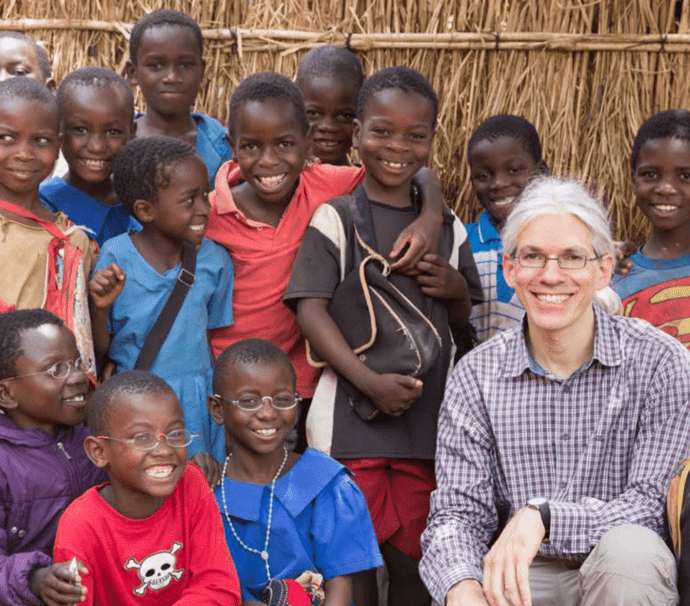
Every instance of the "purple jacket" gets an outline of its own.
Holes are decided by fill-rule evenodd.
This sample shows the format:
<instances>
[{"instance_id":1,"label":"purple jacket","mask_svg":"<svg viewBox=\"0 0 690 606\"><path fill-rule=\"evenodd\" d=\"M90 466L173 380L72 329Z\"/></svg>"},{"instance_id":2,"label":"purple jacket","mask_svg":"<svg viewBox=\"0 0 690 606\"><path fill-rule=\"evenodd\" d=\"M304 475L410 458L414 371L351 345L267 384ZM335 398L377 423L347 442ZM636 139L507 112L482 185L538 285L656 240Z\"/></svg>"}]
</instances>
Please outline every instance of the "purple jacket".
<instances>
[{"instance_id":1,"label":"purple jacket","mask_svg":"<svg viewBox=\"0 0 690 606\"><path fill-rule=\"evenodd\" d=\"M106 479L104 473L90 462L83 449L83 441L90 431L82 425L61 429L55 437L40 429L21 429L4 414L0 414L0 605L43 604L30 589L29 574L35 567L52 565L52 550L59 518L68 504L88 488Z\"/></svg>"}]
</instances>

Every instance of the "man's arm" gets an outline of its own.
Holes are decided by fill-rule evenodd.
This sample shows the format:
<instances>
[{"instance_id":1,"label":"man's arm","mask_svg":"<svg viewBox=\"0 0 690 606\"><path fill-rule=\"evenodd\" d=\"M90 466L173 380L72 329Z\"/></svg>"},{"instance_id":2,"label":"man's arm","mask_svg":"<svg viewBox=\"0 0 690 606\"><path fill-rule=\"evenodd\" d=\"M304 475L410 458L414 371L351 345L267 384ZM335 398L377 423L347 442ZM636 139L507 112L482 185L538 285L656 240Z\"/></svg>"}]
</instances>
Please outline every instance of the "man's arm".
<instances>
[{"instance_id":1,"label":"man's arm","mask_svg":"<svg viewBox=\"0 0 690 606\"><path fill-rule=\"evenodd\" d=\"M482 580L482 561L499 520L494 503L494 470L496 465L495 444L480 387L481 383L473 368L474 355L460 361L449 380L439 418L436 463L437 488L432 494L429 521L422 537L423 557L420 564L420 574L435 599L443 605L451 588L463 580L474 580L478 583L465 583L453 593L453 601L476 596L476 587ZM456 601L457 604L481 604L476 601Z\"/></svg>"}]
</instances>

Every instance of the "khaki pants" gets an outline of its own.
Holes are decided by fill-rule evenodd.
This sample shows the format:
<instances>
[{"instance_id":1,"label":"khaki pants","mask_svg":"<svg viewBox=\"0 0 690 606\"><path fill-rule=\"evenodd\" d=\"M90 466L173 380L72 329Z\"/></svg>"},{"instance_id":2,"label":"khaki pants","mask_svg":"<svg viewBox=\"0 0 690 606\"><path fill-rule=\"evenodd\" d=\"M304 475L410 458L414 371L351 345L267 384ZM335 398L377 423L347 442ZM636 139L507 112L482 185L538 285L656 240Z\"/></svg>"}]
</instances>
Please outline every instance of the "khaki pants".
<instances>
[{"instance_id":1,"label":"khaki pants","mask_svg":"<svg viewBox=\"0 0 690 606\"><path fill-rule=\"evenodd\" d=\"M636 525L623 525L613 529L604 536L579 568L568 561L545 558L536 558L529 570L533 606L675 606L679 603L676 581L677 565L674 556L660 537L652 531Z\"/></svg>"}]
</instances>

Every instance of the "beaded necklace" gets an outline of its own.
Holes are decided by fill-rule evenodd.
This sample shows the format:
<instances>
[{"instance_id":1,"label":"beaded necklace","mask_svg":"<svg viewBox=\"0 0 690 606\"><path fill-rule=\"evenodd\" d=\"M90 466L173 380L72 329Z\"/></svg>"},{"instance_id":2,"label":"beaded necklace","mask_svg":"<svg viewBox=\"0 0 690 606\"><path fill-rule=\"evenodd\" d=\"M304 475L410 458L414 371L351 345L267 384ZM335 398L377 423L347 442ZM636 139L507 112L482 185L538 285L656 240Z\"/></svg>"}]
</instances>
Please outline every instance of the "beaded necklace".
<instances>
[{"instance_id":1,"label":"beaded necklace","mask_svg":"<svg viewBox=\"0 0 690 606\"><path fill-rule=\"evenodd\" d=\"M224 484L224 480L226 476L227 466L232 453L227 456L225 460L222 472L222 476L221 489L224 512L231 530L239 545L246 551L260 555L264 562L269 583L272 580L270 572L268 550L270 538L270 532L272 521L273 507L275 487L276 482L285 466L288 458L288 449L284 445L284 457L280 466L271 483L270 490L269 510L267 528L264 543L263 550L256 549L249 546L240 538L235 529L227 508Z\"/></svg>"}]
</instances>

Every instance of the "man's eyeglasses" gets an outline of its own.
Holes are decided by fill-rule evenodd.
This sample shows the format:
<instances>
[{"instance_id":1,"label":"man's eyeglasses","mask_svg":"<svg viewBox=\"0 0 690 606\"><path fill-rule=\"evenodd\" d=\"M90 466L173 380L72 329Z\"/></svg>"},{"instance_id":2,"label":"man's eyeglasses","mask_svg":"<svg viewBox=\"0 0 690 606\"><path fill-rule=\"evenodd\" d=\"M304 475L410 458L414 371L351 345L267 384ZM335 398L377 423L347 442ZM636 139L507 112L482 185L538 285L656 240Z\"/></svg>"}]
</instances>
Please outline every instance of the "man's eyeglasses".
<instances>
[{"instance_id":1,"label":"man's eyeglasses","mask_svg":"<svg viewBox=\"0 0 690 606\"><path fill-rule=\"evenodd\" d=\"M94 370L93 363L85 361L79 356L75 361L68 361L62 360L57 362L45 370L7 378L4 380L14 380L42 374L49 374L53 379L62 380L66 378L69 374L71 369L84 374L91 374Z\"/></svg>"},{"instance_id":2,"label":"man's eyeglasses","mask_svg":"<svg viewBox=\"0 0 690 606\"><path fill-rule=\"evenodd\" d=\"M268 400L271 405L277 410L289 410L295 407L302 399L295 394L280 394L274 397L266 396L262 397L258 396L246 396L236 400L230 400L225 398L218 394L214 394L213 397L223 400L233 405L237 406L242 410L246 412L254 412L263 407L264 401Z\"/></svg>"},{"instance_id":3,"label":"man's eyeglasses","mask_svg":"<svg viewBox=\"0 0 690 606\"><path fill-rule=\"evenodd\" d=\"M547 261L553 260L557 261L559 268L566 270L573 270L582 269L586 266L587 262L598 260L598 255L590 258L584 254L574 253L567 253L554 257L548 257L540 253L532 252L527 252L511 257L517 260L520 266L524 268L535 269L540 269L546 266Z\"/></svg>"},{"instance_id":4,"label":"man's eyeglasses","mask_svg":"<svg viewBox=\"0 0 690 606\"><path fill-rule=\"evenodd\" d=\"M99 435L98 439L110 440L123 442L136 449L142 451L149 451L155 449L159 444L161 440L165 440L170 447L177 448L181 448L190 444L196 438L200 436L197 434L193 434L183 429L170 431L168 434L160 434L140 433L135 435L131 438L125 439Z\"/></svg>"}]
</instances>

